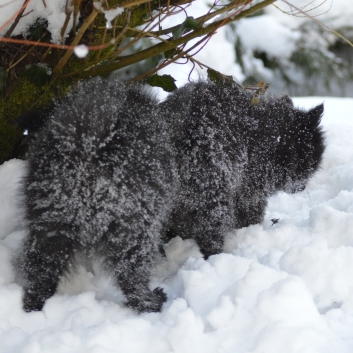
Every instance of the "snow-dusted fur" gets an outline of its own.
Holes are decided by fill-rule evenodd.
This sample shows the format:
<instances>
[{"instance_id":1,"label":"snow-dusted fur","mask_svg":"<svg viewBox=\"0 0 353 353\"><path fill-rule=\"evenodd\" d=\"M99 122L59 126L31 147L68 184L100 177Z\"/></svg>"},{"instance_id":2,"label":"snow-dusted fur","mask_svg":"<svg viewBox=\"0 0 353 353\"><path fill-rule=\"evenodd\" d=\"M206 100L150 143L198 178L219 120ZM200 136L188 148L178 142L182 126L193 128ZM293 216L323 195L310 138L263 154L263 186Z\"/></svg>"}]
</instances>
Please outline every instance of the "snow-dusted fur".
<instances>
[{"instance_id":1,"label":"snow-dusted fur","mask_svg":"<svg viewBox=\"0 0 353 353\"><path fill-rule=\"evenodd\" d=\"M46 123L32 138L27 156L29 165L24 187L28 226L28 233L16 265L25 280L24 292L24 309L28 311L41 309L46 299L55 293L60 276L73 266L76 252L85 252L88 257L100 256L107 269L112 273L127 298L127 305L139 311L159 311L166 297L161 288L150 290L149 283L151 269L165 236L178 235L195 238L205 257L221 252L226 231L262 222L268 197L279 190L295 192L304 188L306 183L319 166L324 148L323 134L319 125L323 109L322 104L309 111L294 108L291 100L286 96L279 98L261 98L259 102L253 101L253 95L230 85L216 85L210 82L201 82L189 84L178 90L160 104L139 85L126 85L117 81L94 80L79 85L73 93L55 105Z\"/></svg>"},{"instance_id":2,"label":"snow-dusted fur","mask_svg":"<svg viewBox=\"0 0 353 353\"><path fill-rule=\"evenodd\" d=\"M28 162L28 173L23 184L28 225L28 234L17 262L19 272L25 280L23 305L26 311L41 310L45 301L55 293L60 277L73 266L76 252L85 252L88 257L97 256L101 257L106 267L113 275L127 298L127 305L139 311L159 311L167 296L159 287L151 291L149 285L151 268L158 255L162 223L166 218L173 195L174 168L166 126L160 114L157 101L141 85L126 85L115 80L104 81L100 79L79 84L78 88L55 106L41 131L32 138L27 156Z\"/></svg>"},{"instance_id":3,"label":"snow-dusted fur","mask_svg":"<svg viewBox=\"0 0 353 353\"><path fill-rule=\"evenodd\" d=\"M231 229L244 227L262 222L268 197L278 191L296 192L304 189L306 183L319 166L324 149L324 139L320 124L323 108L322 104L308 111L294 108L291 99L286 96L279 98L263 98L257 103L252 94L229 84L217 85L210 82L189 83L173 93L161 104L172 130L172 142L175 150L181 185L177 198L177 204L172 214L167 237L178 235L195 238L205 258L222 251L225 234Z\"/></svg>"}]
</instances>

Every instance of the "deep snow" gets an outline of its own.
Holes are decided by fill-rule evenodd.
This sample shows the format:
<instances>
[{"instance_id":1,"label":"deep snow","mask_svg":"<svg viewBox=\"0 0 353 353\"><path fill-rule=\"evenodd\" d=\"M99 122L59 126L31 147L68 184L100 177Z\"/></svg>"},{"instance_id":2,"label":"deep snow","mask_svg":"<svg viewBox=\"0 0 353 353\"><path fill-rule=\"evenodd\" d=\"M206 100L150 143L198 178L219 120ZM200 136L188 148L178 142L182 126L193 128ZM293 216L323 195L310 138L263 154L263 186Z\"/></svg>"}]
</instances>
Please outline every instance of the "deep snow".
<instances>
[{"instance_id":1,"label":"deep snow","mask_svg":"<svg viewBox=\"0 0 353 353\"><path fill-rule=\"evenodd\" d=\"M205 262L193 241L176 238L166 247L167 259L156 268L153 283L164 287L169 299L160 313L137 314L123 305L123 296L108 277L101 271L98 263L91 268L80 267L77 272L61 283L59 293L47 301L43 312L24 313L21 308L21 287L15 281L11 260L24 234L18 202L18 182L25 168L23 160L12 160L0 166L0 353L77 352L103 353L107 352L160 353L174 352L291 353L346 353L353 351L353 186L353 99L325 98L296 98L296 105L310 107L324 101L326 111L323 121L327 134L327 146L321 170L316 174L305 191L294 195L281 193L270 200L264 223L239 230L228 235L224 254L216 255ZM272 225L271 218L280 218L279 223Z\"/></svg>"},{"instance_id":2,"label":"deep snow","mask_svg":"<svg viewBox=\"0 0 353 353\"><path fill-rule=\"evenodd\" d=\"M295 195L279 194L270 200L264 224L246 228L229 235L224 254L213 256L207 261L203 260L194 242L175 238L166 249L167 260L156 268L154 284L163 286L169 298L161 313L137 314L123 306L123 296L106 275L100 271L99 264L94 264L93 269L80 267L78 272L60 284L60 292L47 302L43 312L24 313L21 308L21 288L15 281L11 260L24 234L18 202L18 181L24 171L24 162L15 159L0 166L0 353L76 352L91 353L119 352L188 353L226 352L239 353L351 353L353 349L353 216L353 99L317 98L297 98L297 105L311 107L325 100L325 113L323 121L327 134L327 148L321 171L317 173L305 191ZM220 28L208 46L198 54L197 59L224 73L232 74L239 80L244 79L240 67L235 63L233 45L225 39L225 28ZM64 18L65 0L47 2L47 9L42 0L32 0L30 9L35 10L24 18L21 30L25 31L33 16L38 13L48 19L54 42L61 40L58 33ZM267 12L279 21L272 22L288 40L285 44L290 46L294 37L281 24L288 25L295 31L299 19L282 15L277 9L270 7ZM340 24L351 22L350 0L336 0L327 16ZM186 82L191 66L174 65L162 70L160 74L171 73L180 83ZM7 6L0 9L0 25L4 23L24 2L0 0L0 4ZM205 3L197 0L195 12L188 12L190 16L199 16L205 7ZM258 30L250 25L255 35L253 45L257 45ZM272 218L279 218L280 222L272 226ZM304 0L297 0L296 5L304 4ZM199 76L195 70L193 78Z\"/></svg>"}]
</instances>

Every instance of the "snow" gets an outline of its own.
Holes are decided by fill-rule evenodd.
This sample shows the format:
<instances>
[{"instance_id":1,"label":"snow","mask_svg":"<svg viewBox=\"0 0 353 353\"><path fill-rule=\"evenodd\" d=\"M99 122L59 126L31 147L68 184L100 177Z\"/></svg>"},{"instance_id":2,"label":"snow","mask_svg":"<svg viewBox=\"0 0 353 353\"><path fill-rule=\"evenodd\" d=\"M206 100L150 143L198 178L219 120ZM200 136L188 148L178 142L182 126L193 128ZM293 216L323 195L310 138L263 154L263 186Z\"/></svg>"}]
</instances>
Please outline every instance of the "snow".
<instances>
[{"instance_id":1,"label":"snow","mask_svg":"<svg viewBox=\"0 0 353 353\"><path fill-rule=\"evenodd\" d=\"M90 267L80 266L77 271L61 282L58 293L48 300L42 312L25 313L21 307L21 285L16 281L11 261L25 233L18 194L20 177L25 171L25 161L12 160L0 165L0 353L128 352L179 353L197 352L292 353L347 353L353 350L353 277L351 271L353 264L353 121L353 99L309 97L295 99L296 106L309 107L325 102L324 126L326 131L327 146L321 170L314 176L305 191L292 195L281 193L270 199L264 223L229 233L223 253L204 261L194 241L175 238L166 246L166 259L155 268L152 286L161 285L169 297L160 313L137 314L123 305L124 297L96 262ZM272 218L280 218L277 224L271 225Z\"/></svg>"},{"instance_id":2,"label":"snow","mask_svg":"<svg viewBox=\"0 0 353 353\"><path fill-rule=\"evenodd\" d=\"M110 22L113 21L116 17L124 12L124 8L117 7L117 8L110 10L104 11L105 16L106 20Z\"/></svg>"},{"instance_id":3,"label":"snow","mask_svg":"<svg viewBox=\"0 0 353 353\"><path fill-rule=\"evenodd\" d=\"M14 36L27 33L30 26L38 19L46 19L48 22L48 30L52 35L52 43L58 43L62 42L61 33L62 28L68 13L72 12L71 4L64 0L47 1L39 0L30 0L25 11L25 14L19 22L12 34ZM4 24L12 17L16 18L23 5L23 1L0 0L0 36L4 35L12 22L3 28ZM124 9L119 7L104 12L107 23L111 25L111 21L124 12ZM67 36L72 27L73 21L72 16L65 31L64 37Z\"/></svg>"},{"instance_id":4,"label":"snow","mask_svg":"<svg viewBox=\"0 0 353 353\"><path fill-rule=\"evenodd\" d=\"M308 19L301 11L307 12L311 16L333 28L342 27L348 24L351 20L352 13L350 0L316 0L310 1L306 0L286 1L276 1L275 6L270 6L266 8L266 12L277 19L277 20L291 28L296 28L304 21ZM287 3L292 3L296 8L290 8ZM287 15L291 13L291 17Z\"/></svg>"},{"instance_id":5,"label":"snow","mask_svg":"<svg viewBox=\"0 0 353 353\"><path fill-rule=\"evenodd\" d=\"M324 101L326 110L323 121L326 131L327 147L321 169L314 177L305 191L294 195L281 193L270 199L264 223L229 233L224 253L203 260L195 243L190 240L173 239L166 248L167 259L155 269L153 285L163 287L168 296L161 313L137 314L123 305L124 297L96 262L88 269L81 265L77 271L61 282L58 293L47 302L42 312L25 313L21 307L21 287L16 279L11 261L25 233L19 198L19 181L25 170L25 162L11 159L0 167L0 353L78 352L91 353L119 352L188 353L226 352L249 353L347 353L353 350L353 278L351 269L353 265L353 99L314 97L294 99L298 106L312 107ZM226 40L226 28L220 28L208 44L195 58L228 75L233 75L241 81L242 73L235 61L233 44ZM32 0L28 8L28 15L22 19L13 34L25 33L38 14L47 19L53 42L60 42L60 30L65 17L66 0L48 1ZM265 31L271 41L271 28L282 34L278 41L287 38L283 47L270 43L264 44L270 50L282 51L287 45L290 51L300 19L283 14L274 7L269 7L265 12L275 20ZM336 0L324 3L325 9L332 8L318 20L325 20L331 27L351 22L351 0ZM7 9L0 7L0 27L22 6L23 1L0 0L0 5ZM178 85L187 81L192 65L174 65L162 70L158 74L171 73L178 81ZM252 34L253 46L258 45L258 27L249 25L244 35ZM194 2L195 13L188 10L188 16L198 17L206 6L202 1ZM296 6L307 4L308 0L296 0ZM271 226L273 218L279 218L279 222ZM284 8L284 2L276 2L279 7ZM192 78L197 78L200 74L195 71ZM311 7L323 1L316 0Z\"/></svg>"},{"instance_id":6,"label":"snow","mask_svg":"<svg viewBox=\"0 0 353 353\"><path fill-rule=\"evenodd\" d=\"M273 21L273 17L266 15L250 18L239 22L236 31L246 45L253 50L256 50L264 52L268 52L275 57L282 58L289 58L296 47L295 42L300 38L300 32L293 31L283 24ZM254 35L254 30L258 30L261 27L261 36L257 35Z\"/></svg>"},{"instance_id":7,"label":"snow","mask_svg":"<svg viewBox=\"0 0 353 353\"><path fill-rule=\"evenodd\" d=\"M273 83L277 80L272 69L265 67L262 60L254 57L254 51L265 52L269 58L278 58L287 69L300 81L300 72L293 71L292 65L288 60L295 50L301 50L298 41L303 34L299 27L306 21L312 21L295 9L291 12L287 4L282 1L278 1L273 5L266 7L263 15L243 19L234 23L235 30L230 30L225 27L219 28L205 47L193 57L197 60L226 75L231 75L239 82L243 82L247 76L255 74L266 82ZM353 13L351 4L351 0L296 0L293 4L326 25L341 32L342 28L349 27ZM172 64L160 70L158 74L169 74L175 78L178 87L186 83L189 79L194 80L207 76L206 68L202 69L197 66L193 69L192 63L188 62L183 65L177 64ZM208 10L207 1L196 1L187 10L188 15L196 18ZM313 29L305 39L312 46L321 43L322 49L328 45L323 36L318 34ZM236 60L234 46L239 38L242 44L242 52L243 69ZM174 16L163 23L163 28L182 22ZM197 39L190 42L190 46L196 43ZM329 29L322 29L326 34ZM343 94L338 89L336 94ZM346 95L350 95L348 87ZM331 33L332 41L335 35ZM161 91L160 96L166 96Z\"/></svg>"},{"instance_id":8,"label":"snow","mask_svg":"<svg viewBox=\"0 0 353 353\"><path fill-rule=\"evenodd\" d=\"M197 51L204 45L204 43L191 52L191 54L198 53L193 57L203 64L210 66L215 70L219 71L228 75L232 75L240 81L245 78L239 65L235 62L236 58L233 43L227 39L227 28L221 27L215 32L207 45L205 45L201 51ZM192 80L207 75L206 71L197 66L193 71L193 65L189 62L185 63L185 60L180 60L178 64L172 64L158 71L158 75L172 75L176 80L176 86L181 86L188 82L189 78ZM195 1L186 9L187 15L183 12L174 16L166 18L162 25L166 28L174 26L178 23L182 23L186 18L186 16L190 16L197 18L211 10L207 1ZM197 38L187 43L186 49L192 47L201 39ZM161 97L165 96L164 92L159 91Z\"/></svg>"},{"instance_id":9,"label":"snow","mask_svg":"<svg viewBox=\"0 0 353 353\"><path fill-rule=\"evenodd\" d=\"M67 1L65 0L48 1L36 0L30 0L25 11L25 15L19 22L12 34L14 36L27 33L30 26L38 19L46 19L48 22L48 30L52 35L52 43L59 43L61 40L61 29L65 21L66 15L66 7ZM0 29L12 16L16 17L23 5L23 1L16 1L0 0L1 11L0 12ZM68 34L72 26L72 19L71 19L65 31L64 37ZM4 34L11 24L10 22L9 25L0 31L0 35L4 35Z\"/></svg>"},{"instance_id":10,"label":"snow","mask_svg":"<svg viewBox=\"0 0 353 353\"><path fill-rule=\"evenodd\" d=\"M232 75L241 83L249 72L255 72L261 75L262 79L270 83L274 81L273 72L264 66L262 61L253 57L253 50L265 51L269 57L277 57L287 60L297 47L295 43L299 35L298 28L307 18L294 9L290 9L284 1L278 1L274 5L268 6L265 10L266 15L249 18L236 22L236 32L239 36L244 46L244 57L245 73L236 60L234 45L236 39L234 34L225 27L219 28L204 48L193 57L197 60L227 75ZM60 43L62 39L60 33L66 17L66 0L47 1L37 0L30 0L26 13L14 30L12 36L26 33L37 18L45 18L48 22L48 30L52 35L52 43ZM332 28L336 29L350 25L352 16L351 0L297 0L292 2L299 8L305 11ZM194 79L207 75L206 70L202 70L197 66L193 71L193 64L182 59L178 64L173 64L158 71L159 75L170 74L177 80L177 87L185 84L189 78ZM209 11L210 2L204 0L191 2L185 11L181 11L179 15L169 17L162 23L163 29L183 22L187 16L199 17ZM5 0L0 0L0 35L4 34L11 24L2 28L11 16L15 16L23 4L23 1ZM111 21L124 10L120 8L105 12L107 29L111 28ZM66 36L72 27L72 18L68 25L64 36ZM186 48L191 48L200 38L191 41ZM323 38L311 38L315 43ZM101 6L100 2L94 2L95 6ZM190 54L195 54L196 49ZM184 66L179 64L184 62ZM321 44L325 47L326 43ZM291 16L284 12L292 14Z\"/></svg>"},{"instance_id":11,"label":"snow","mask_svg":"<svg viewBox=\"0 0 353 353\"><path fill-rule=\"evenodd\" d=\"M107 21L106 24L106 28L108 29L112 29L113 27L111 21L113 21L116 17L124 12L124 8L121 8L117 7L117 8L110 10L104 11L104 14Z\"/></svg>"},{"instance_id":12,"label":"snow","mask_svg":"<svg viewBox=\"0 0 353 353\"><path fill-rule=\"evenodd\" d=\"M74 50L75 55L79 58L84 58L88 55L89 51L89 49L86 45L82 44L75 47Z\"/></svg>"}]
</instances>

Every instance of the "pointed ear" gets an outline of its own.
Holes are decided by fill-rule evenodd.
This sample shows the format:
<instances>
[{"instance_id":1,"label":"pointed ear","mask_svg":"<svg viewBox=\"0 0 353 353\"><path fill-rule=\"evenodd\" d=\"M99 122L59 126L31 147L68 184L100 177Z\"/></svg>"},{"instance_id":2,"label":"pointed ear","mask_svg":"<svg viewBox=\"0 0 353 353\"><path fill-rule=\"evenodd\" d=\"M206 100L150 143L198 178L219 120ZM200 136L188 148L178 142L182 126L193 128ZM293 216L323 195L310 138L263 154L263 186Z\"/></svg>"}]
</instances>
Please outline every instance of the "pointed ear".
<instances>
[{"instance_id":1,"label":"pointed ear","mask_svg":"<svg viewBox=\"0 0 353 353\"><path fill-rule=\"evenodd\" d=\"M308 116L317 121L320 121L324 111L324 105L322 102L321 104L315 107L308 111Z\"/></svg>"},{"instance_id":2,"label":"pointed ear","mask_svg":"<svg viewBox=\"0 0 353 353\"><path fill-rule=\"evenodd\" d=\"M311 128L317 128L319 125L321 121L321 119L323 115L324 109L324 107L323 103L311 109L306 113L305 117L306 125Z\"/></svg>"}]
</instances>

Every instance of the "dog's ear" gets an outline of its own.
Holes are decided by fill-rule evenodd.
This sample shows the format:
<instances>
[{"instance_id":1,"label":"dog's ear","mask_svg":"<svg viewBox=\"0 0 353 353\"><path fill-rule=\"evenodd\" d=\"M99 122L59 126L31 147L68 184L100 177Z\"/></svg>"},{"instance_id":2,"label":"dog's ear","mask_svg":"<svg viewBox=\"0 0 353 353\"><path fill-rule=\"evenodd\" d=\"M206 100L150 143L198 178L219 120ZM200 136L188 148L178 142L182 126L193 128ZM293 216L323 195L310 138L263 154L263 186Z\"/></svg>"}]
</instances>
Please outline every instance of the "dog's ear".
<instances>
[{"instance_id":1,"label":"dog's ear","mask_svg":"<svg viewBox=\"0 0 353 353\"><path fill-rule=\"evenodd\" d=\"M320 121L323 115L324 109L324 104L322 103L309 110L307 114L314 119L316 119L316 121Z\"/></svg>"},{"instance_id":2,"label":"dog's ear","mask_svg":"<svg viewBox=\"0 0 353 353\"><path fill-rule=\"evenodd\" d=\"M322 103L311 109L306 113L306 117L305 122L309 128L315 128L319 127L323 115L324 109L324 104Z\"/></svg>"}]
</instances>

